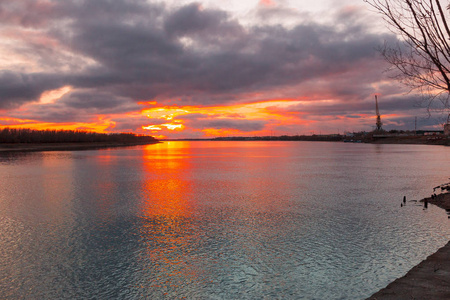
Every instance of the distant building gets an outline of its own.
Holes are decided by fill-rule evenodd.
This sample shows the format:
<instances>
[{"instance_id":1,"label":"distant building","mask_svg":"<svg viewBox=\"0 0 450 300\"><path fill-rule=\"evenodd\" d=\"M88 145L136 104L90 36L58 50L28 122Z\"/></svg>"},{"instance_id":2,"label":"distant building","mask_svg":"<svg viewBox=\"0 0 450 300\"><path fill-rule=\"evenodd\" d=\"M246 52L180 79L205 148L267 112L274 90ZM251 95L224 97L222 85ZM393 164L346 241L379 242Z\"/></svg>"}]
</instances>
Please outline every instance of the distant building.
<instances>
[{"instance_id":1,"label":"distant building","mask_svg":"<svg viewBox=\"0 0 450 300\"><path fill-rule=\"evenodd\" d=\"M442 134L445 132L441 130L417 130L416 133L418 135L437 135Z\"/></svg>"}]
</instances>

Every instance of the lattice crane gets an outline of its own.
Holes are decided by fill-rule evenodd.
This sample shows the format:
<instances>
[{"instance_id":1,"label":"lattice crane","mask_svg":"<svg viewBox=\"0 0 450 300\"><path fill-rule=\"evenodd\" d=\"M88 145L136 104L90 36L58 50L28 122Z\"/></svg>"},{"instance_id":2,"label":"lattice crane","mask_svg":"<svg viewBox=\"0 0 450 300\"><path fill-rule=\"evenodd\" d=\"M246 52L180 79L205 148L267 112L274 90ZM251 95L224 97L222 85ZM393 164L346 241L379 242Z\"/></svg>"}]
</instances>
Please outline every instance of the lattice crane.
<instances>
[{"instance_id":1,"label":"lattice crane","mask_svg":"<svg viewBox=\"0 0 450 300\"><path fill-rule=\"evenodd\" d=\"M378 95L375 95L376 109L376 129L377 131L381 131L382 130L382 126L381 117L379 111L377 96Z\"/></svg>"}]
</instances>

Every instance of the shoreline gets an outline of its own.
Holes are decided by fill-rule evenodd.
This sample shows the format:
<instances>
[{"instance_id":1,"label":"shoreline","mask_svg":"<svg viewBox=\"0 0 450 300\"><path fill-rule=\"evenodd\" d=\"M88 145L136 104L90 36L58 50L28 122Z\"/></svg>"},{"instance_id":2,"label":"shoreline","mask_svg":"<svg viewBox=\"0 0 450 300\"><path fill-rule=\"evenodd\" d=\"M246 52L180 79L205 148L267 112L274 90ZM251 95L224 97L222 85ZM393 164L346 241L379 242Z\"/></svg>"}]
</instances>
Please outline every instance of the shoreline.
<instances>
[{"instance_id":1,"label":"shoreline","mask_svg":"<svg viewBox=\"0 0 450 300\"><path fill-rule=\"evenodd\" d=\"M373 144L390 144L413 145L433 145L446 146L450 146L450 137L445 138L443 137L435 138L428 136L407 136L405 137L388 137L376 138L367 142Z\"/></svg>"},{"instance_id":2,"label":"shoreline","mask_svg":"<svg viewBox=\"0 0 450 300\"><path fill-rule=\"evenodd\" d=\"M420 263L411 269L408 273L392 282L388 285L371 296L366 300L413 299L450 299L450 240L446 245L439 249ZM438 195L433 199L430 197L420 200L420 202L428 202L446 210L450 214L450 193L446 192Z\"/></svg>"},{"instance_id":3,"label":"shoreline","mask_svg":"<svg viewBox=\"0 0 450 300\"><path fill-rule=\"evenodd\" d=\"M6 144L0 144L0 153L5 152L25 152L48 151L65 151L86 150L90 150L112 148L133 146L153 144L160 143L158 140L154 142L134 142L130 143L122 142L91 142L69 143L28 143Z\"/></svg>"}]
</instances>

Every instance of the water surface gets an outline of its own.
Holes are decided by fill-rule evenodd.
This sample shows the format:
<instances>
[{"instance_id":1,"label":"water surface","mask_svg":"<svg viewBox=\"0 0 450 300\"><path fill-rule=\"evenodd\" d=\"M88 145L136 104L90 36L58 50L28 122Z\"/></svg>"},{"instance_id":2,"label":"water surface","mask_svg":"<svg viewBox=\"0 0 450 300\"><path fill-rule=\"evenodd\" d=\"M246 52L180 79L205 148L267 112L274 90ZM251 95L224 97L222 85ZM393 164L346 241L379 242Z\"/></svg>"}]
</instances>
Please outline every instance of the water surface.
<instances>
[{"instance_id":1,"label":"water surface","mask_svg":"<svg viewBox=\"0 0 450 300\"><path fill-rule=\"evenodd\" d=\"M173 142L129 148L62 152L0 153L0 298L65 299L83 298L160 299L186 298L193 299L256 299L263 298L304 299L364 299L407 271L447 242L450 237L449 221L444 211L431 205L426 211L414 202L399 207L404 194L410 201L431 195L432 187L448 180L450 153L446 147L414 145L385 145L303 142L206 142Z\"/></svg>"}]
</instances>

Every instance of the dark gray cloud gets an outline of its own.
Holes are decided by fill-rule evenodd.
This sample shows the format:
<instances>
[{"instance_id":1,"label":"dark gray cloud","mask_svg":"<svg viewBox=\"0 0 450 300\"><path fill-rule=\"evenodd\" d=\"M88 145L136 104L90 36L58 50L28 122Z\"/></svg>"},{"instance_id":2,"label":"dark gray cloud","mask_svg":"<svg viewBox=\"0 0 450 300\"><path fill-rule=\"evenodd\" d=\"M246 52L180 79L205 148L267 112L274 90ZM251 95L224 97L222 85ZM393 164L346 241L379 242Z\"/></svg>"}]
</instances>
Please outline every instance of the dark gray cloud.
<instances>
[{"instance_id":1,"label":"dark gray cloud","mask_svg":"<svg viewBox=\"0 0 450 300\"><path fill-rule=\"evenodd\" d=\"M339 103L317 103L317 105L307 105L303 104L293 105L282 109L280 108L272 108L275 110L282 113L296 113L301 114L303 118L315 118L318 116L345 116L349 118L361 118L360 114L375 115L375 101L373 97L369 99L364 101L347 101ZM384 97L380 96L378 99L380 113L383 115L390 114L396 114L402 112L411 112L416 111L417 114L424 114L424 106L414 105L423 99L417 95L403 95L401 96L392 96Z\"/></svg>"},{"instance_id":2,"label":"dark gray cloud","mask_svg":"<svg viewBox=\"0 0 450 300\"><path fill-rule=\"evenodd\" d=\"M18 107L24 103L30 102L38 100L41 94L45 91L54 89L60 87L63 81L55 74L30 73L28 74L11 71L5 70L7 71L0 71L0 108L13 108Z\"/></svg>"},{"instance_id":3,"label":"dark gray cloud","mask_svg":"<svg viewBox=\"0 0 450 300\"><path fill-rule=\"evenodd\" d=\"M154 125L158 125L166 123L167 121L163 119L151 119L144 116L135 117L131 118L126 116L122 116L118 117L114 117L111 121L115 122L115 125L108 129L123 132L144 132L142 126Z\"/></svg>"},{"instance_id":4,"label":"dark gray cloud","mask_svg":"<svg viewBox=\"0 0 450 300\"><path fill-rule=\"evenodd\" d=\"M382 119L383 123L383 128L386 130L413 130L416 126L417 130L442 130L442 125L437 125L442 123L442 119L438 116L430 117L422 114L416 117L417 116L404 116L393 119Z\"/></svg>"},{"instance_id":5,"label":"dark gray cloud","mask_svg":"<svg viewBox=\"0 0 450 300\"><path fill-rule=\"evenodd\" d=\"M216 38L223 38L228 35L239 33L242 29L240 25L235 22L229 20L228 15L226 12L218 10L209 10L203 11L200 4L196 3L192 3L178 9L168 15L164 22L164 30L171 36L177 36L175 37L194 35L200 37L203 35L212 36Z\"/></svg>"},{"instance_id":6,"label":"dark gray cloud","mask_svg":"<svg viewBox=\"0 0 450 300\"><path fill-rule=\"evenodd\" d=\"M163 5L140 1L61 1L49 2L42 15L36 14L27 18L28 11L14 10L15 19L33 19L29 23L38 26L81 60L88 58L96 63L74 73L50 73L37 76L24 72L15 76L29 78L27 82L12 92L7 81L0 81L0 97L3 103L11 103L15 98L20 103L36 100L41 92L67 84L77 88L98 88L100 92L107 92L136 100L169 99L176 97L189 104L210 104L236 101L242 93L263 92L309 82L319 78L323 80L351 72L368 61L378 60L375 48L390 36L371 34L365 24L348 22L344 28L336 29L334 25L325 25L311 22L297 25L290 29L277 25L244 27L225 11L203 9L196 3L174 9ZM380 70L364 70L365 81L350 90L350 82L345 89L345 94L359 94L359 90L379 76ZM55 63L49 57L45 57L42 65ZM54 78L56 75L61 79L48 83L44 78ZM29 5L33 2L24 1Z\"/></svg>"},{"instance_id":7,"label":"dark gray cloud","mask_svg":"<svg viewBox=\"0 0 450 300\"><path fill-rule=\"evenodd\" d=\"M69 108L82 109L87 109L102 110L108 113L114 113L125 112L134 110L138 107L132 103L129 99L125 98L118 97L112 94L103 92L97 92L88 90L84 91L82 90L69 93L63 96L57 104L60 105L62 104ZM124 109L127 105L132 106L130 110Z\"/></svg>"},{"instance_id":8,"label":"dark gray cloud","mask_svg":"<svg viewBox=\"0 0 450 300\"><path fill-rule=\"evenodd\" d=\"M59 101L52 103L48 103L42 104L38 103L30 105L27 111L23 112L14 112L9 115L12 117L30 119L43 122L53 122L57 123L66 122L91 122L96 121L99 115L111 115L120 114L138 111L141 107L133 101L129 99L125 99L108 93L89 90L78 90L80 91L70 92L62 96Z\"/></svg>"},{"instance_id":9,"label":"dark gray cloud","mask_svg":"<svg viewBox=\"0 0 450 300\"><path fill-rule=\"evenodd\" d=\"M258 120L236 119L231 119L224 118L220 119L202 119L192 120L188 122L189 128L200 129L204 128L225 129L235 129L240 131L247 132L263 130L265 126L268 122L267 120Z\"/></svg>"}]
</instances>

